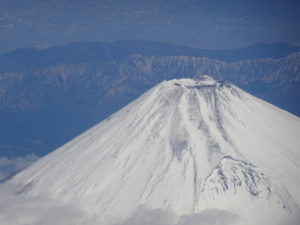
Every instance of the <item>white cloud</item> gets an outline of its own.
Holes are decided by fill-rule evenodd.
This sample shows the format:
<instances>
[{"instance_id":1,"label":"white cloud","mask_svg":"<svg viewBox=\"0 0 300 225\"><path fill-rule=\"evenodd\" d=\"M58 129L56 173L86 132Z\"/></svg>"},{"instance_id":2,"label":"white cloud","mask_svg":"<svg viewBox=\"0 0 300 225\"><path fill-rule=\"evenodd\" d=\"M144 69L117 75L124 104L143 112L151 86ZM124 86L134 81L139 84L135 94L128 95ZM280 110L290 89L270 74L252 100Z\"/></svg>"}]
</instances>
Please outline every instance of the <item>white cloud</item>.
<instances>
[{"instance_id":1,"label":"white cloud","mask_svg":"<svg viewBox=\"0 0 300 225\"><path fill-rule=\"evenodd\" d=\"M185 215L181 217L176 216L176 214L169 211L162 210L158 209L153 210L143 207L130 217L122 222L115 225L232 225L237 223L238 216L230 212L222 210L213 209L205 210L197 214Z\"/></svg>"},{"instance_id":2,"label":"white cloud","mask_svg":"<svg viewBox=\"0 0 300 225\"><path fill-rule=\"evenodd\" d=\"M121 222L114 225L172 225L176 223L177 218L176 214L170 211L163 210L159 209L149 209L146 207L140 207L133 215Z\"/></svg>"},{"instance_id":3,"label":"white cloud","mask_svg":"<svg viewBox=\"0 0 300 225\"><path fill-rule=\"evenodd\" d=\"M67 204L60 201L48 198L44 196L28 196L20 194L16 195L12 194L17 192L19 188L9 183L5 183L0 186L0 225L83 225L113 225L110 223L104 223L100 215L88 213L80 208L75 204ZM145 207L141 207L133 215L119 223L115 223L114 225L195 225L193 224L202 225L206 224L215 225L219 224L228 225L235 221L235 216L229 212L214 210L210 210L194 215L187 215L181 218L174 213L173 212L159 209L149 209Z\"/></svg>"},{"instance_id":4,"label":"white cloud","mask_svg":"<svg viewBox=\"0 0 300 225\"><path fill-rule=\"evenodd\" d=\"M24 157L6 158L8 157L0 157L0 181L12 175L28 166L38 159L37 155L31 154Z\"/></svg>"},{"instance_id":5,"label":"white cloud","mask_svg":"<svg viewBox=\"0 0 300 225\"><path fill-rule=\"evenodd\" d=\"M236 224L237 220L238 220L238 216L228 211L215 209L206 209L208 210L204 210L197 214L189 215L188 215L181 217L179 223L176 225L227 225Z\"/></svg>"},{"instance_id":6,"label":"white cloud","mask_svg":"<svg viewBox=\"0 0 300 225\"><path fill-rule=\"evenodd\" d=\"M298 208L297 210L293 210L295 211L288 216L283 218L278 224L279 225L299 225L300 223L300 209Z\"/></svg>"},{"instance_id":7,"label":"white cloud","mask_svg":"<svg viewBox=\"0 0 300 225\"><path fill-rule=\"evenodd\" d=\"M16 195L12 194L18 189L14 185L8 184L2 184L0 187L0 225L70 225L102 225L99 219L82 210L74 204L67 204L62 202L58 200L51 199L44 196L36 196Z\"/></svg>"},{"instance_id":8,"label":"white cloud","mask_svg":"<svg viewBox=\"0 0 300 225\"><path fill-rule=\"evenodd\" d=\"M180 217L171 211L156 209L150 209L146 207L141 207L132 215L123 221L115 223L106 223L100 215L90 213L80 208L80 204L72 203L65 203L58 200L51 199L44 196L27 196L22 194L14 195L17 191L18 187L8 182L0 185L0 225L85 225L241 225L240 217L228 211L213 209L208 209L196 214L186 215ZM298 225L300 220L299 212L286 218L277 225Z\"/></svg>"}]
</instances>

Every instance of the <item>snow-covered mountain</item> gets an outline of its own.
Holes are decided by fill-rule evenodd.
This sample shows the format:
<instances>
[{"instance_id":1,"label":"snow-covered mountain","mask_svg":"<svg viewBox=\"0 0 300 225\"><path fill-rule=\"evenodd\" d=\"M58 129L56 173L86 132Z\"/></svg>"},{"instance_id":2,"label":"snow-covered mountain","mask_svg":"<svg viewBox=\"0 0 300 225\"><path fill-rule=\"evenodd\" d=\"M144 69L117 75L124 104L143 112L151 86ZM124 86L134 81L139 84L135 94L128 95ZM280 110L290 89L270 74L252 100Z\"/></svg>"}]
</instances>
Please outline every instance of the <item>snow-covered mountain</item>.
<instances>
[{"instance_id":1,"label":"snow-covered mountain","mask_svg":"<svg viewBox=\"0 0 300 225\"><path fill-rule=\"evenodd\" d=\"M171 210L179 215L198 213L207 209L227 210L240 216L244 224L276 224L283 216L299 212L300 200L300 141L299 137L300 119L270 104L248 94L230 83L216 81L206 75L196 78L165 81L154 87L136 100L108 118L21 172L7 182L18 186L17 194L34 196L45 195L68 202L74 202L91 212L98 213L104 218L126 218L133 214L141 206L157 209Z\"/></svg>"}]
</instances>

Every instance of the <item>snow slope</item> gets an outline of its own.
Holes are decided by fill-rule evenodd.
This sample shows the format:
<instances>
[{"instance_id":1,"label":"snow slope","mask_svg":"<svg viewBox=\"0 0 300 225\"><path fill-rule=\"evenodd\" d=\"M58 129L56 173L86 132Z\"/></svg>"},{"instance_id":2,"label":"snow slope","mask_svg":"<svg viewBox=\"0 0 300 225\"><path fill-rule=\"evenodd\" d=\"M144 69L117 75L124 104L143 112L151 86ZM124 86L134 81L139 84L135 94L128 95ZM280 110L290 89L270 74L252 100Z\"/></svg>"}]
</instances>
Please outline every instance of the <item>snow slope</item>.
<instances>
[{"instance_id":1,"label":"snow slope","mask_svg":"<svg viewBox=\"0 0 300 225\"><path fill-rule=\"evenodd\" d=\"M299 209L300 201L300 140L299 136L300 126L300 119L280 109L250 95L228 82L218 82L207 76L203 76L196 79L185 79L166 81L161 83L121 110L13 177L9 182L19 185L18 194L36 195L45 195L68 202L75 201L87 210L101 214L105 218L125 218L132 214L142 205L152 208L169 209L180 215L195 213L212 208L229 210L241 216L250 224L262 220L261 216L270 217L270 224L274 224L282 215L292 213Z\"/></svg>"}]
</instances>

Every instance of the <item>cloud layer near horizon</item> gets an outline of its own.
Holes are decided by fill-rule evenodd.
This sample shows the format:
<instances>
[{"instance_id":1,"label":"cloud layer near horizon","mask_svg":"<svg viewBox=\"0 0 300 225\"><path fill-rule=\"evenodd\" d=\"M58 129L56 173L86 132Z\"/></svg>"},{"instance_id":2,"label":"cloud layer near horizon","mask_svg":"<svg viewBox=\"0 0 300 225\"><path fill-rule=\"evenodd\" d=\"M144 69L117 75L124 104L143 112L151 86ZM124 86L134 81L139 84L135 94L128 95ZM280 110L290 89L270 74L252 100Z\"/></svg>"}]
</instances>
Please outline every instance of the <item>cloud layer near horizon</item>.
<instances>
[{"instance_id":1,"label":"cloud layer near horizon","mask_svg":"<svg viewBox=\"0 0 300 225\"><path fill-rule=\"evenodd\" d=\"M10 176L27 167L37 160L39 157L38 158L35 154L31 154L24 157L6 158L8 157L0 157L0 181Z\"/></svg>"},{"instance_id":2,"label":"cloud layer near horizon","mask_svg":"<svg viewBox=\"0 0 300 225\"><path fill-rule=\"evenodd\" d=\"M19 194L13 194L18 192L18 187L8 182L0 185L0 225L84 225L88 224L89 225L245 225L250 223L243 223L240 216L228 211L216 209L207 209L195 214L192 214L180 216L171 211L159 209L152 209L142 206L132 215L125 219L112 219L116 222L107 222L101 215L88 212L80 208L80 204L72 203L67 203L49 198L44 196L30 196ZM300 220L300 215L298 211L288 217L284 218L275 225L298 225Z\"/></svg>"},{"instance_id":3,"label":"cloud layer near horizon","mask_svg":"<svg viewBox=\"0 0 300 225\"><path fill-rule=\"evenodd\" d=\"M44 196L34 196L18 195L12 194L17 192L18 188L8 183L0 185L0 224L3 225L57 225L109 225L195 225L234 225L238 217L234 214L230 212L215 209L205 210L197 214L187 215L180 217L173 212L159 209L152 209L142 206L132 215L127 219L120 221L117 219L113 219L120 222L105 222L101 216L102 215L93 214L83 210L75 204L64 203L60 201L51 199Z\"/></svg>"}]
</instances>

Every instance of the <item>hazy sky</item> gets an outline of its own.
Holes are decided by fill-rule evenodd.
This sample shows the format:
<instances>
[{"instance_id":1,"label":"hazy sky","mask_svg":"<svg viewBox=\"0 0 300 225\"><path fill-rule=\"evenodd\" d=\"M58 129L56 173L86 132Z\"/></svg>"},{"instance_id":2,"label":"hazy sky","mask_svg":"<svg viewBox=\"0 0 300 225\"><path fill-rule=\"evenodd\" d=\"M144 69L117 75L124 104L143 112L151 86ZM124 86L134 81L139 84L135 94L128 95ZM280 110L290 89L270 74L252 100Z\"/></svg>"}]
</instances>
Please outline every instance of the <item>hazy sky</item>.
<instances>
[{"instance_id":1,"label":"hazy sky","mask_svg":"<svg viewBox=\"0 0 300 225\"><path fill-rule=\"evenodd\" d=\"M105 41L127 39L136 39L153 40L205 48L215 48L238 47L260 42L286 41L291 43L300 44L300 5L298 0L84 0L0 0L0 53L20 47L45 47L73 41Z\"/></svg>"}]
</instances>

